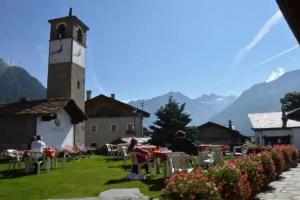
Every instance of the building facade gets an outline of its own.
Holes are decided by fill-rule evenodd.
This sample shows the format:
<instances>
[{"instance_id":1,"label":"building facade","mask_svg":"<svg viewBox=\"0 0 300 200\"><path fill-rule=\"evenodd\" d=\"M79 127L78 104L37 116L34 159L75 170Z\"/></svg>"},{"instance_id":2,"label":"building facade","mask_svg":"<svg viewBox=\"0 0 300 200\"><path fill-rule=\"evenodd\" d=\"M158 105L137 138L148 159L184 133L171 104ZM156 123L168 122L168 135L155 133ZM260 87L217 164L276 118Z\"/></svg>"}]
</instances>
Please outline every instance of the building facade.
<instances>
[{"instance_id":1,"label":"building facade","mask_svg":"<svg viewBox=\"0 0 300 200\"><path fill-rule=\"evenodd\" d=\"M258 113L248 114L248 116L252 125L252 128L255 132L256 143L260 145L264 145L285 144L292 144L299 148L300 148L300 122L295 120L289 119L285 122L283 117L282 112L274 112L270 113Z\"/></svg>"},{"instance_id":2,"label":"building facade","mask_svg":"<svg viewBox=\"0 0 300 200\"><path fill-rule=\"evenodd\" d=\"M82 21L75 16L72 15L72 10L70 9L69 16L48 20L51 26L50 30L49 51L48 79L47 86L47 98L60 98L73 99L82 110L85 111L85 76L86 58L87 36L87 32L89 29ZM80 143L84 144L85 135L84 121L75 126L75 144Z\"/></svg>"},{"instance_id":3,"label":"building facade","mask_svg":"<svg viewBox=\"0 0 300 200\"><path fill-rule=\"evenodd\" d=\"M199 132L197 136L197 139L200 144L204 144L223 145L240 145L245 143L245 142L250 140L250 138L239 133L241 132L238 131L233 129L233 127L230 120L229 126L228 127L217 124L212 122L208 122L198 127Z\"/></svg>"},{"instance_id":4,"label":"building facade","mask_svg":"<svg viewBox=\"0 0 300 200\"><path fill-rule=\"evenodd\" d=\"M66 145L74 145L75 136L74 133L74 129L75 125L87 119L86 115L83 112L76 104L73 100L63 99L43 99L45 100L29 101L23 101L7 104L0 107L0 128L1 132L0 149L16 148L17 149L25 149L30 141L31 137L40 134L48 146L53 147L62 147Z\"/></svg>"},{"instance_id":5,"label":"building facade","mask_svg":"<svg viewBox=\"0 0 300 200\"><path fill-rule=\"evenodd\" d=\"M86 112L88 119L86 122L86 131L85 129L86 136L85 140L86 142L86 146L94 146L101 147L105 145L106 143L110 143L118 138L127 137L143 137L143 118L151 115L144 111L119 101L115 99L115 94L109 97L102 95L98 96L93 98L86 101Z\"/></svg>"}]
</instances>

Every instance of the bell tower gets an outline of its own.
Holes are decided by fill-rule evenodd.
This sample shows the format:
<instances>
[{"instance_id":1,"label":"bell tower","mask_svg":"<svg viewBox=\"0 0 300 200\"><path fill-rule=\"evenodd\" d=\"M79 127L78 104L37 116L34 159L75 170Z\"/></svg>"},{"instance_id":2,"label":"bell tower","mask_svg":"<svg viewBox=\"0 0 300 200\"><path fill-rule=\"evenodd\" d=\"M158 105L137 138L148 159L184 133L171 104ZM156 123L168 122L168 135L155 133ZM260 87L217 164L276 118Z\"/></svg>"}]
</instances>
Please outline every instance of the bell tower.
<instances>
[{"instance_id":1,"label":"bell tower","mask_svg":"<svg viewBox=\"0 0 300 200\"><path fill-rule=\"evenodd\" d=\"M64 98L73 99L82 110L85 111L85 78L86 56L86 47L87 32L89 29L82 21L72 14L72 8L70 8L69 15L65 17L52 19L48 21L51 26L50 30L48 70L47 93L47 98ZM75 143L84 143L84 132L85 128L83 123L75 125Z\"/></svg>"}]
</instances>

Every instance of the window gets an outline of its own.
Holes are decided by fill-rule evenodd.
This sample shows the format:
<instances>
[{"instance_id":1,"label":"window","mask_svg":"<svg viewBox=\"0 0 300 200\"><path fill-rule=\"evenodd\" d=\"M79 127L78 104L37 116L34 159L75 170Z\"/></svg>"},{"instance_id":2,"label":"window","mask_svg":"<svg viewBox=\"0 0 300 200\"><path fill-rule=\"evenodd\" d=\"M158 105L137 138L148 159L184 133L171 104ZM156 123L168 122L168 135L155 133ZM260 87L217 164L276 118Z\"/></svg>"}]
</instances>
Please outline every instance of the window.
<instances>
[{"instance_id":1,"label":"window","mask_svg":"<svg viewBox=\"0 0 300 200\"><path fill-rule=\"evenodd\" d=\"M77 29L77 38L78 42L82 43L83 34L81 29L79 26Z\"/></svg>"},{"instance_id":2,"label":"window","mask_svg":"<svg viewBox=\"0 0 300 200\"><path fill-rule=\"evenodd\" d=\"M97 125L95 124L90 124L90 132L92 133L96 133L97 131Z\"/></svg>"},{"instance_id":3,"label":"window","mask_svg":"<svg viewBox=\"0 0 300 200\"><path fill-rule=\"evenodd\" d=\"M80 89L80 81L77 81L77 88Z\"/></svg>"},{"instance_id":4,"label":"window","mask_svg":"<svg viewBox=\"0 0 300 200\"><path fill-rule=\"evenodd\" d=\"M65 38L66 27L65 24L60 24L59 26L58 24L57 31L58 35L58 39L62 39Z\"/></svg>"},{"instance_id":5,"label":"window","mask_svg":"<svg viewBox=\"0 0 300 200\"><path fill-rule=\"evenodd\" d=\"M130 123L131 124L127 124L127 131L130 132L134 132L134 124Z\"/></svg>"},{"instance_id":6,"label":"window","mask_svg":"<svg viewBox=\"0 0 300 200\"><path fill-rule=\"evenodd\" d=\"M117 124L111 124L111 131L113 132L117 132L118 127Z\"/></svg>"}]
</instances>

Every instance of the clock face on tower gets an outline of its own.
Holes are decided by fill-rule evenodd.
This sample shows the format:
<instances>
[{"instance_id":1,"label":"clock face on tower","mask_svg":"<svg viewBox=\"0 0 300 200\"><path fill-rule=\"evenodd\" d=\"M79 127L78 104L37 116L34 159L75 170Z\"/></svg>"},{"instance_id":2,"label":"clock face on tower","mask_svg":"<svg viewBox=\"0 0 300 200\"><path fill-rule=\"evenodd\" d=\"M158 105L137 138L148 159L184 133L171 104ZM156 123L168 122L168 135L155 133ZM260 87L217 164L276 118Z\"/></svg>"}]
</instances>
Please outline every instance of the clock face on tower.
<instances>
[{"instance_id":1,"label":"clock face on tower","mask_svg":"<svg viewBox=\"0 0 300 200\"><path fill-rule=\"evenodd\" d=\"M85 47L83 46L75 40L73 40L73 47L72 58L72 62L84 68L85 66Z\"/></svg>"},{"instance_id":2,"label":"clock face on tower","mask_svg":"<svg viewBox=\"0 0 300 200\"><path fill-rule=\"evenodd\" d=\"M66 39L56 40L50 41L49 58L49 63L52 64L58 63L71 62L71 55L72 51L71 49L72 39L70 38Z\"/></svg>"}]
</instances>

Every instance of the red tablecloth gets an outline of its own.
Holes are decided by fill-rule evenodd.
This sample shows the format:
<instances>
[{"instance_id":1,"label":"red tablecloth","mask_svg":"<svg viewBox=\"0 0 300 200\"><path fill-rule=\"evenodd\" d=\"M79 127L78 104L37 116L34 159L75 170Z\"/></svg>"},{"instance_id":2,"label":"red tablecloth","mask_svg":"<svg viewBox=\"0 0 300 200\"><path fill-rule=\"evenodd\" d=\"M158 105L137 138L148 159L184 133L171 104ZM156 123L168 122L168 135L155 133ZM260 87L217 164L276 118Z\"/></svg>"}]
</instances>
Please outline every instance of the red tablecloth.
<instances>
[{"instance_id":1,"label":"red tablecloth","mask_svg":"<svg viewBox=\"0 0 300 200\"><path fill-rule=\"evenodd\" d=\"M47 157L51 158L55 157L56 153L55 149L45 149L44 152L46 156Z\"/></svg>"},{"instance_id":2,"label":"red tablecloth","mask_svg":"<svg viewBox=\"0 0 300 200\"><path fill-rule=\"evenodd\" d=\"M148 153L153 154L151 153L157 149L156 146L150 145L139 145L136 147L138 147L144 150L150 152Z\"/></svg>"},{"instance_id":3,"label":"red tablecloth","mask_svg":"<svg viewBox=\"0 0 300 200\"><path fill-rule=\"evenodd\" d=\"M167 153L173 152L171 151L162 151L156 150L152 152L152 155L153 159L158 158L162 161L165 161L167 157Z\"/></svg>"}]
</instances>

